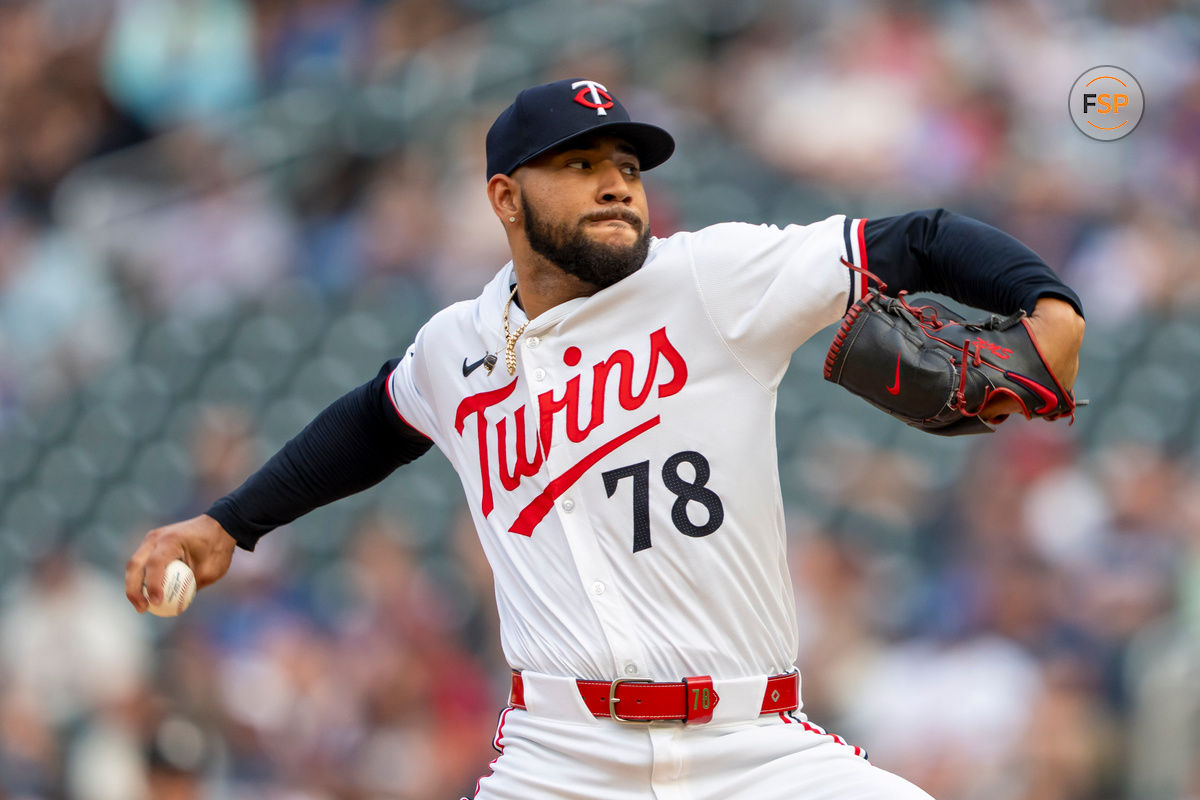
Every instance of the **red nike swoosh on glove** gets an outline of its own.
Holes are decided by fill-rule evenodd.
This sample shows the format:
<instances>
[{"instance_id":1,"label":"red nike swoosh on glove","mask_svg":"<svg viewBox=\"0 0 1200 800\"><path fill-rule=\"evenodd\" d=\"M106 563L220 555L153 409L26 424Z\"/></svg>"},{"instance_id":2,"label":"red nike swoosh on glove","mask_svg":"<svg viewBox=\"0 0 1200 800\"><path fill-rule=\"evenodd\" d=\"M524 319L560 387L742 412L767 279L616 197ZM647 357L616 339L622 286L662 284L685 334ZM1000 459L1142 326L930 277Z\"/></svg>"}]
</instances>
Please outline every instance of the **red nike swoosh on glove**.
<instances>
[{"instance_id":1,"label":"red nike swoosh on glove","mask_svg":"<svg viewBox=\"0 0 1200 800\"><path fill-rule=\"evenodd\" d=\"M1007 372L1006 376L1034 392L1045 404L1034 413L1040 415L1048 413L1054 410L1059 405L1059 399L1056 394L1039 383L1019 374L1012 372Z\"/></svg>"},{"instance_id":2,"label":"red nike swoosh on glove","mask_svg":"<svg viewBox=\"0 0 1200 800\"><path fill-rule=\"evenodd\" d=\"M885 387L891 395L898 395L900 388L900 365L902 353L901 349L897 354L896 371L894 385L887 387Z\"/></svg>"}]
</instances>

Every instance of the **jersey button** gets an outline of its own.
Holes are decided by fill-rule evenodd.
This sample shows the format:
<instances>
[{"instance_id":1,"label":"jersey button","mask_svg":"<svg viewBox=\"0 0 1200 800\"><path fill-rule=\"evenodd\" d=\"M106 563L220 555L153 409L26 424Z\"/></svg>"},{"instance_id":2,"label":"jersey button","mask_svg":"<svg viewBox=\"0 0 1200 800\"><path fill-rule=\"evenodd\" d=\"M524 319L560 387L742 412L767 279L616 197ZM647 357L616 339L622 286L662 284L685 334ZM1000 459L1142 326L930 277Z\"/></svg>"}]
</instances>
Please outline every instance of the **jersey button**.
<instances>
[{"instance_id":1,"label":"jersey button","mask_svg":"<svg viewBox=\"0 0 1200 800\"><path fill-rule=\"evenodd\" d=\"M568 513L572 512L575 506L574 501L569 498L563 500L561 505L563 510Z\"/></svg>"},{"instance_id":2,"label":"jersey button","mask_svg":"<svg viewBox=\"0 0 1200 800\"><path fill-rule=\"evenodd\" d=\"M591 589L593 594L597 596L603 595L606 589L604 582L597 581L592 584Z\"/></svg>"},{"instance_id":3,"label":"jersey button","mask_svg":"<svg viewBox=\"0 0 1200 800\"><path fill-rule=\"evenodd\" d=\"M624 671L626 675L633 675L637 674L638 669L636 664L632 662L628 662L624 667Z\"/></svg>"},{"instance_id":4,"label":"jersey button","mask_svg":"<svg viewBox=\"0 0 1200 800\"><path fill-rule=\"evenodd\" d=\"M544 380L546 376L545 370L541 368L537 368L533 374L535 380L539 382Z\"/></svg>"},{"instance_id":5,"label":"jersey button","mask_svg":"<svg viewBox=\"0 0 1200 800\"><path fill-rule=\"evenodd\" d=\"M526 339L526 346L531 349L538 347L540 341L540 337L533 336Z\"/></svg>"}]
</instances>

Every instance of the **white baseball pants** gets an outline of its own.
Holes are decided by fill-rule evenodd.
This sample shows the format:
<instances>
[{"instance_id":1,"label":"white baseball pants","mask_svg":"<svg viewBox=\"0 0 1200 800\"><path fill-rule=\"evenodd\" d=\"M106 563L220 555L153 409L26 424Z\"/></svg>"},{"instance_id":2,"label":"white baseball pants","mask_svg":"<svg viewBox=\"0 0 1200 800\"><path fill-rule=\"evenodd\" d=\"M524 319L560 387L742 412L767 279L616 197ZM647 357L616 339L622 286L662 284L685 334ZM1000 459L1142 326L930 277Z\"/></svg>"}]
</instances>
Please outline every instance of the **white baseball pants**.
<instances>
[{"instance_id":1,"label":"white baseball pants","mask_svg":"<svg viewBox=\"0 0 1200 800\"><path fill-rule=\"evenodd\" d=\"M509 708L502 711L494 744L501 754L491 763L491 773L480 779L475 800L932 800L928 794L908 782L869 763L863 750L809 723L802 713L757 716L764 683L740 693L728 685L716 684L723 721L715 713L713 722L698 725L669 722L625 724L592 716L583 705L572 680L524 674L527 711Z\"/></svg>"}]
</instances>

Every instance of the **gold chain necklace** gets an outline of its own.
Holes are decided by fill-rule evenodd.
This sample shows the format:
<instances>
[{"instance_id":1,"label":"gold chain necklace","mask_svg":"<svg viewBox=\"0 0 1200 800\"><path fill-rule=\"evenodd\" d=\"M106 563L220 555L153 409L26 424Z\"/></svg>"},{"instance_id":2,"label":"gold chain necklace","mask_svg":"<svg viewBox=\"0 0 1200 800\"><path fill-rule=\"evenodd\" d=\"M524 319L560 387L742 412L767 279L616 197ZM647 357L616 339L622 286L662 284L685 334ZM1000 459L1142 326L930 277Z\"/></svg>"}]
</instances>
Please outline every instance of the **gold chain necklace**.
<instances>
[{"instance_id":1,"label":"gold chain necklace","mask_svg":"<svg viewBox=\"0 0 1200 800\"><path fill-rule=\"evenodd\" d=\"M515 285L504 309L503 319L505 342L505 360L507 369L510 376L515 375L516 367L515 344L529 323L529 319L514 332L509 333L509 316L510 308L517 292L517 288Z\"/></svg>"}]
</instances>

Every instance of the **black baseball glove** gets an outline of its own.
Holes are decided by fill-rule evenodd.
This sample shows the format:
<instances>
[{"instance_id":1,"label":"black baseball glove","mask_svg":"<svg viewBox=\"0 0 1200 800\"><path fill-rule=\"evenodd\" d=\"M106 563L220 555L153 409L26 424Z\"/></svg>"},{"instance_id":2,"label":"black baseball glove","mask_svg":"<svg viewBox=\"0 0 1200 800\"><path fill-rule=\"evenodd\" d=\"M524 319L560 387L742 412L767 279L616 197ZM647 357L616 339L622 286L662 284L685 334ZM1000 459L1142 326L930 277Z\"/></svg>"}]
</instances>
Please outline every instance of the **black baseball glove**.
<instances>
[{"instance_id":1,"label":"black baseball glove","mask_svg":"<svg viewBox=\"0 0 1200 800\"><path fill-rule=\"evenodd\" d=\"M1007 317L980 311L981 319L971 322L933 300L911 305L902 291L899 297L889 297L876 288L850 308L828 351L823 372L826 379L844 387L913 427L939 435L959 435L989 432L994 429L977 415L997 392L1014 397L1027 418L1040 417L1051 421L1067 415L1073 421L1076 402L1072 393L1063 387L1043 358L1023 311Z\"/></svg>"}]
</instances>

